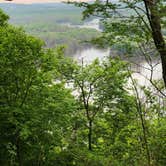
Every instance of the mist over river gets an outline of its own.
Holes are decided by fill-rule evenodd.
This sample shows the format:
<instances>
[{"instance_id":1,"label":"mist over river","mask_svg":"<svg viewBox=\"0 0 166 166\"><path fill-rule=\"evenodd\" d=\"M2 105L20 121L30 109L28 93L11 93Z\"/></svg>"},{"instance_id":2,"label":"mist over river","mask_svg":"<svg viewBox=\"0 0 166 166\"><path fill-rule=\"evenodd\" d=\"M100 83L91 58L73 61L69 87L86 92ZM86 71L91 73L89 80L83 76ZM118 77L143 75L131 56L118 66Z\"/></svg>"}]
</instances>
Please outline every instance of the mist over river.
<instances>
[{"instance_id":1,"label":"mist over river","mask_svg":"<svg viewBox=\"0 0 166 166\"><path fill-rule=\"evenodd\" d=\"M162 69L161 65L160 60L159 58L154 58L154 61L150 64L145 61L143 57L137 57L136 55L136 57L129 59L122 58L125 60L131 63L131 70L134 71L133 76L134 80L135 78L141 86L148 85L146 86L150 85L149 79L151 77L156 80L161 79L162 77ZM105 59L109 56L115 56L116 53L110 49L101 49L94 47L89 47L91 48L86 48L82 50L77 50L73 57L75 59L79 62L80 62L83 60L85 64L89 64L90 63L97 58L101 61ZM99 19L95 19L88 22L85 22L84 25L68 25L70 26L74 26L80 28L90 28L95 29L101 31L99 24L100 20ZM152 74L152 70L153 68L153 72Z\"/></svg>"},{"instance_id":2,"label":"mist over river","mask_svg":"<svg viewBox=\"0 0 166 166\"><path fill-rule=\"evenodd\" d=\"M152 63L153 64L149 64L144 60L140 59L136 57L137 58L132 59L131 61L132 71L134 71L133 77L137 80L139 84L143 86L144 85L148 85L150 84L148 80L152 76L154 80L161 79L162 77L162 72L161 64L159 59L155 59ZM100 49L94 47L88 48L87 48L83 50L77 51L73 56L73 58L80 62L83 60L84 64L88 64L90 63L97 58L101 61L105 59L110 56L115 56L111 54L111 53L110 49ZM150 74L152 74L151 71L153 67L153 75ZM130 62L130 60L125 60L128 61Z\"/></svg>"}]
</instances>

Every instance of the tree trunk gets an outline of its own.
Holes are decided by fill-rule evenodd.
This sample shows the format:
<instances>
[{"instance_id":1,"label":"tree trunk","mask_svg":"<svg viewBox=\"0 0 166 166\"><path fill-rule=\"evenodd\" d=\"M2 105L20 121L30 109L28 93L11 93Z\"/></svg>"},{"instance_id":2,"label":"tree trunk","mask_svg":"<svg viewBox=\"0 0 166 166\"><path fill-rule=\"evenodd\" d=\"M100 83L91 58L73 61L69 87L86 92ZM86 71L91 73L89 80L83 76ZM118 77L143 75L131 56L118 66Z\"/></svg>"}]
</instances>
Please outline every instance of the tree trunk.
<instances>
[{"instance_id":1,"label":"tree trunk","mask_svg":"<svg viewBox=\"0 0 166 166\"><path fill-rule=\"evenodd\" d=\"M92 120L89 120L89 127L88 140L88 148L91 152L92 150Z\"/></svg>"},{"instance_id":2,"label":"tree trunk","mask_svg":"<svg viewBox=\"0 0 166 166\"><path fill-rule=\"evenodd\" d=\"M164 82L166 88L166 45L161 29L161 23L160 14L157 5L157 1L155 0L144 0L144 2L146 9L147 16L151 27L152 32L152 36L156 47L159 53L161 58L162 68L162 73Z\"/></svg>"},{"instance_id":3,"label":"tree trunk","mask_svg":"<svg viewBox=\"0 0 166 166\"><path fill-rule=\"evenodd\" d=\"M144 144L147 156L148 166L151 166L151 158L148 144L147 135L147 131L145 126L145 122L143 121L145 121L142 114L142 110L140 113L139 111L139 114L141 121L142 128L144 141L145 146Z\"/></svg>"},{"instance_id":4,"label":"tree trunk","mask_svg":"<svg viewBox=\"0 0 166 166\"><path fill-rule=\"evenodd\" d=\"M17 138L16 146L17 150L16 151L17 155L18 163L19 166L23 166L23 164L21 154L20 144L20 140L21 139Z\"/></svg>"},{"instance_id":5,"label":"tree trunk","mask_svg":"<svg viewBox=\"0 0 166 166\"><path fill-rule=\"evenodd\" d=\"M145 121L146 122L145 118L143 114L143 111L141 101L139 95L139 94L135 81L132 76L130 72L130 77L136 94L136 106L139 117L141 121L141 125L143 134L143 141L144 139L143 143L145 144L141 144L144 146L142 146L144 150L145 149L146 150L147 160L148 164L147 162L148 165L146 166L151 166L151 158L148 142L147 129L146 125Z\"/></svg>"}]
</instances>

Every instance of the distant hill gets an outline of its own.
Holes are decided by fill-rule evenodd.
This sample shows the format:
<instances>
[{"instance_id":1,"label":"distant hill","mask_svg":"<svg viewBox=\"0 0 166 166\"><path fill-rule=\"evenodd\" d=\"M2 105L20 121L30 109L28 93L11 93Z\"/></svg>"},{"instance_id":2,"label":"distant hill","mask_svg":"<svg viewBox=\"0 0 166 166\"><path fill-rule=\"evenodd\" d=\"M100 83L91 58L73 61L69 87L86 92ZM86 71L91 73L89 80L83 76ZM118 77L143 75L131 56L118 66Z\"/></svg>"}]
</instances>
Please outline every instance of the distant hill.
<instances>
[{"instance_id":1,"label":"distant hill","mask_svg":"<svg viewBox=\"0 0 166 166\"><path fill-rule=\"evenodd\" d=\"M4 10L10 17L10 23L15 25L16 26L22 26L28 33L36 36L42 39L46 42L46 46L48 47L52 47L63 44L68 45L67 54L73 55L78 49L83 49L86 45L87 47L87 43L83 43L81 42L85 40L89 40L93 37L95 37L100 33L93 29L81 28L77 28L74 25L82 25L85 23L82 19L82 9L79 8L72 5L61 3L52 3L30 4L17 4L13 3L11 4L5 3L0 3L0 8ZM69 25L73 25L74 26L67 26Z\"/></svg>"},{"instance_id":2,"label":"distant hill","mask_svg":"<svg viewBox=\"0 0 166 166\"><path fill-rule=\"evenodd\" d=\"M69 1L69 0L10 0L11 1L7 0L1 0L0 3L12 3L21 4L25 4L40 3L56 3L60 2ZM70 1L84 2L88 2L90 0L70 0Z\"/></svg>"},{"instance_id":3,"label":"distant hill","mask_svg":"<svg viewBox=\"0 0 166 166\"><path fill-rule=\"evenodd\" d=\"M26 23L43 22L47 23L54 22L58 22L56 23L63 22L69 22L75 24L81 24L82 14L81 16L82 9L75 7L75 6L62 3L54 3L34 4L27 4L29 5L21 4L17 4L11 3L13 4L4 3L0 3L0 8L4 10L10 17L10 21L12 24L23 25L28 24Z\"/></svg>"}]
</instances>

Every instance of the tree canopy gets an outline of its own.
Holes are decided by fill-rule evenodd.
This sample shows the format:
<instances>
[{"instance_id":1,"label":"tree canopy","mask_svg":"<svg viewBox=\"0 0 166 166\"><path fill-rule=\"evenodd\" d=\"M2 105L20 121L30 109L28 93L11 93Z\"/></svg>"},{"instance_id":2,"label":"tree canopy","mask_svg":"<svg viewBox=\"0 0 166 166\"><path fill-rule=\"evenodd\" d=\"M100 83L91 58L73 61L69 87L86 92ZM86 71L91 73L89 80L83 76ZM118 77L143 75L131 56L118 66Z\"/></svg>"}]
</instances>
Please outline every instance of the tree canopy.
<instances>
[{"instance_id":1,"label":"tree canopy","mask_svg":"<svg viewBox=\"0 0 166 166\"><path fill-rule=\"evenodd\" d=\"M96 60L89 64L84 63L84 60L80 63L68 57L64 56L64 46L53 49L48 49L44 47L44 42L36 38L25 33L23 29L10 25L7 21L9 17L0 10L0 115L0 165L5 166L27 166L31 165L38 166L113 166L138 166L147 165L164 166L166 163L166 124L165 109L166 111L165 99L161 99L156 92L154 95L153 87L138 87L136 81L132 78L132 73L129 69L129 64L117 58L109 57L102 61ZM98 1L95 10L100 6ZM128 80L132 80L130 87ZM111 9L115 6L110 5ZM91 3L90 7L94 7Z\"/></svg>"},{"instance_id":2,"label":"tree canopy","mask_svg":"<svg viewBox=\"0 0 166 166\"><path fill-rule=\"evenodd\" d=\"M112 45L117 42L124 43L122 42L129 44L134 43L138 45L142 43L145 43L149 45L152 41L161 58L162 68L163 79L166 87L166 45L165 38L163 33L165 29L166 6L164 0L130 0L132 1L126 0L120 0L114 1L110 0L104 1L97 0L92 3L88 3L84 2L80 3L73 3L77 6L84 8L83 15L84 18L89 17L92 15L99 17L103 20L104 24L104 31L102 37L93 41L101 45Z\"/></svg>"}]
</instances>

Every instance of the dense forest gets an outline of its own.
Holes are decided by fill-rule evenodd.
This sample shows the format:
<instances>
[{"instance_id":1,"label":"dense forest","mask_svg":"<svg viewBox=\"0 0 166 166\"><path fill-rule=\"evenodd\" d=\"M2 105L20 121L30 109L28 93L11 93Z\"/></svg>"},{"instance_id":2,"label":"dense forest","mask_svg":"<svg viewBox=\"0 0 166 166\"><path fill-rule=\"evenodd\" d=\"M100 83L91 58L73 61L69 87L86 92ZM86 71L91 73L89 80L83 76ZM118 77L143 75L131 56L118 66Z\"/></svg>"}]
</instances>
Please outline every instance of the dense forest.
<instances>
[{"instance_id":1,"label":"dense forest","mask_svg":"<svg viewBox=\"0 0 166 166\"><path fill-rule=\"evenodd\" d=\"M105 1L96 1L93 3L75 3L76 6L83 7L84 10L77 8L82 12L84 18L92 16L102 18L103 32L88 32L91 33L97 33L93 37L91 44L102 47L110 47L121 44L126 49L126 53L122 56L110 56L102 60L96 59L90 63L85 63L84 59L78 62L70 57L65 55L65 46L57 46L54 48L45 47L45 42L29 33L21 27L14 25L9 21L9 17L4 11L0 10L0 111L0 165L5 166L166 166L166 79L165 66L166 62L165 25L165 12L166 6L164 0L156 1L155 0L149 1L131 0L133 1L122 0L121 3ZM150 76L146 78L150 83L147 85L140 85L134 77L134 73L132 64L126 61L124 57L132 54L131 48L134 47L134 56L141 54L149 65ZM162 78L159 80L153 78L154 68L153 59L158 56L161 62L162 70ZM40 29L43 34L47 31L47 25L43 26L41 25ZM131 11L127 15L123 10L127 10ZM70 40L71 31L67 31L68 35ZM30 22L28 27L34 26ZM73 32L76 37L77 32Z\"/></svg>"}]
</instances>

